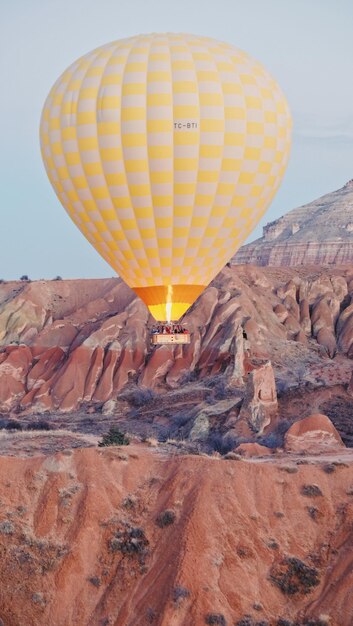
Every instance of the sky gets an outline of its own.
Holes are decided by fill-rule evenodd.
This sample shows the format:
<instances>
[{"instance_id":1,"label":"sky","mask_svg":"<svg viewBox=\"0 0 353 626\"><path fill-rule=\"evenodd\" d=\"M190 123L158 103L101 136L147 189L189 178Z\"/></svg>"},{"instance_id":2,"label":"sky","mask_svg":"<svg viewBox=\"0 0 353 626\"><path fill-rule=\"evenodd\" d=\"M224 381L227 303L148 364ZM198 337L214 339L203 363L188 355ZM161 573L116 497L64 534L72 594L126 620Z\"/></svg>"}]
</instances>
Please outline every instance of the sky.
<instances>
[{"instance_id":1,"label":"sky","mask_svg":"<svg viewBox=\"0 0 353 626\"><path fill-rule=\"evenodd\" d=\"M277 81L286 95L293 117L293 145L287 173L271 206L250 239L261 236L263 225L292 209L340 187L353 177L353 89L352 72L353 48L353 1L344 0L0 0L0 141L0 204L1 226L0 253L0 279L15 279L25 274L34 279L60 276L64 278L113 276L114 272L84 238L66 214L49 183L41 160L38 129L42 106L51 86L66 67L83 54L109 41L147 32L183 32L212 37L240 47L264 64Z\"/></svg>"}]
</instances>

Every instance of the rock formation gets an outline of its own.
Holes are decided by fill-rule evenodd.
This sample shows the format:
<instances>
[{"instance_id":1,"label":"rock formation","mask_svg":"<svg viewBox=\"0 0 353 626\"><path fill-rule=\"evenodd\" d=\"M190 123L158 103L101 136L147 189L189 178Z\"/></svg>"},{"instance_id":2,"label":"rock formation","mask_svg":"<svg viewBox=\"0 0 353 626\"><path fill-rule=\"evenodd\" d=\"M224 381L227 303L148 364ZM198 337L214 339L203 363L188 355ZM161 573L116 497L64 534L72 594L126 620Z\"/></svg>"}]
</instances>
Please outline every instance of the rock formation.
<instances>
[{"instance_id":1,"label":"rock formation","mask_svg":"<svg viewBox=\"0 0 353 626\"><path fill-rule=\"evenodd\" d=\"M336 265L348 263L353 261L353 227L352 222L353 200L353 179L342 188L300 207L292 210L263 228L263 237L242 247L233 259L233 263L240 264L249 263L261 266L268 265L275 266L324 265Z\"/></svg>"},{"instance_id":2,"label":"rock formation","mask_svg":"<svg viewBox=\"0 0 353 626\"><path fill-rule=\"evenodd\" d=\"M0 284L0 412L26 416L32 413L72 412L80 409L100 411L109 401L113 407L122 391L132 385L152 388L163 393L183 387L190 381L201 381L222 375L231 389L241 387L250 372L267 360L271 361L277 386L281 392L304 381L315 386L346 385L351 378L353 349L353 270L350 266L325 270L305 267L300 270L235 266L225 269L205 291L185 317L191 333L191 344L187 346L164 346L152 349L149 344L148 328L152 321L146 309L129 288L117 279L66 281L41 281L30 283L9 282ZM243 329L246 333L249 348L244 355Z\"/></svg>"},{"instance_id":3,"label":"rock formation","mask_svg":"<svg viewBox=\"0 0 353 626\"><path fill-rule=\"evenodd\" d=\"M249 375L243 404L240 411L239 418L239 422L245 422L251 431L261 435L266 427L276 418L278 410L276 387L273 369L270 362L267 362L251 371Z\"/></svg>"},{"instance_id":4,"label":"rock formation","mask_svg":"<svg viewBox=\"0 0 353 626\"><path fill-rule=\"evenodd\" d=\"M287 430L285 437L285 450L289 452L313 454L321 454L330 450L336 450L343 445L342 439L334 426L327 416L320 414L314 414L296 422Z\"/></svg>"}]
</instances>

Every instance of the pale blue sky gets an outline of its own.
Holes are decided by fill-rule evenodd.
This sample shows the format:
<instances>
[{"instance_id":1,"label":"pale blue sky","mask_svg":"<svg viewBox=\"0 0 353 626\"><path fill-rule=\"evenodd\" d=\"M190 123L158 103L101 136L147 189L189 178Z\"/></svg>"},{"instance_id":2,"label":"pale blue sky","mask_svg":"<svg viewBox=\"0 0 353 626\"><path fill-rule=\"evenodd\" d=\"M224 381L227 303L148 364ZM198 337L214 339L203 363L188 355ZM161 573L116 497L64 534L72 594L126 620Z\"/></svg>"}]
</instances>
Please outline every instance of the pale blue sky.
<instances>
[{"instance_id":1,"label":"pale blue sky","mask_svg":"<svg viewBox=\"0 0 353 626\"><path fill-rule=\"evenodd\" d=\"M347 0L0 0L0 66L1 86L0 109L0 205L1 221L0 278L11 279L27 274L32 278L50 278L58 274L66 278L112 276L113 271L86 241L65 213L50 186L40 156L38 130L41 108L51 86L64 69L79 56L104 43L143 32L170 31L205 35L226 41L245 50L262 62L278 81L287 97L294 120L293 148L286 176L271 207L255 232L259 236L263 224L295 207L341 186L353 176L353 2Z\"/></svg>"}]
</instances>

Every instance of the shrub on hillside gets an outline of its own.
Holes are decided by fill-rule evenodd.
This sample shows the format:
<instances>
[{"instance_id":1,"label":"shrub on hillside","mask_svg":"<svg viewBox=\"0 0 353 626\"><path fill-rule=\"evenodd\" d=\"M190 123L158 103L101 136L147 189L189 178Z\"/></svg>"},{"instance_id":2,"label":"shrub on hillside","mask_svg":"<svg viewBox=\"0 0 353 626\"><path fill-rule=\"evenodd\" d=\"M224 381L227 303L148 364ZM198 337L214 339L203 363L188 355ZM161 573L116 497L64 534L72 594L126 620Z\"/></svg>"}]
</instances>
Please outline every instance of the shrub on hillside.
<instances>
[{"instance_id":1,"label":"shrub on hillside","mask_svg":"<svg viewBox=\"0 0 353 626\"><path fill-rule=\"evenodd\" d=\"M27 425L27 430L46 431L48 431L52 429L51 425L48 421L44 420L37 420L39 421L32 422Z\"/></svg>"},{"instance_id":2,"label":"shrub on hillside","mask_svg":"<svg viewBox=\"0 0 353 626\"><path fill-rule=\"evenodd\" d=\"M275 585L286 595L307 594L311 592L320 582L318 570L314 568L307 566L304 562L297 558L290 557L286 557L279 564L272 566L270 573L270 580Z\"/></svg>"},{"instance_id":3,"label":"shrub on hillside","mask_svg":"<svg viewBox=\"0 0 353 626\"><path fill-rule=\"evenodd\" d=\"M13 420L9 420L5 426L6 430L15 430L22 431L23 427L21 423L17 421Z\"/></svg>"},{"instance_id":4,"label":"shrub on hillside","mask_svg":"<svg viewBox=\"0 0 353 626\"><path fill-rule=\"evenodd\" d=\"M139 408L149 403L156 398L156 394L152 389L140 387L133 391L129 397L130 404L137 408Z\"/></svg>"},{"instance_id":5,"label":"shrub on hillside","mask_svg":"<svg viewBox=\"0 0 353 626\"><path fill-rule=\"evenodd\" d=\"M247 615L242 618L235 623L235 626L270 626L268 621L262 620L258 621Z\"/></svg>"},{"instance_id":6,"label":"shrub on hillside","mask_svg":"<svg viewBox=\"0 0 353 626\"><path fill-rule=\"evenodd\" d=\"M175 604L179 605L182 601L190 596L190 591L184 587L182 586L178 586L173 589L173 600Z\"/></svg>"},{"instance_id":7,"label":"shrub on hillside","mask_svg":"<svg viewBox=\"0 0 353 626\"><path fill-rule=\"evenodd\" d=\"M143 556L147 555L149 543L142 528L127 525L120 530L116 531L115 536L109 541L109 547L112 552L120 551L123 555L127 555L132 557L137 556Z\"/></svg>"},{"instance_id":8,"label":"shrub on hillside","mask_svg":"<svg viewBox=\"0 0 353 626\"><path fill-rule=\"evenodd\" d=\"M301 494L308 497L318 497L323 495L320 489L317 485L303 485L301 489Z\"/></svg>"},{"instance_id":9,"label":"shrub on hillside","mask_svg":"<svg viewBox=\"0 0 353 626\"><path fill-rule=\"evenodd\" d=\"M238 444L238 440L234 435L230 434L222 435L219 433L212 433L208 439L208 445L211 453L213 451L220 453L218 454L224 455L228 453L234 449Z\"/></svg>"},{"instance_id":10,"label":"shrub on hillside","mask_svg":"<svg viewBox=\"0 0 353 626\"><path fill-rule=\"evenodd\" d=\"M205 618L205 623L209 626L227 626L227 623L224 616L221 614L217 613L208 613Z\"/></svg>"},{"instance_id":11,"label":"shrub on hillside","mask_svg":"<svg viewBox=\"0 0 353 626\"><path fill-rule=\"evenodd\" d=\"M161 528L163 528L173 524L176 520L176 516L175 512L169 509L166 510L160 513L156 519L156 524Z\"/></svg>"},{"instance_id":12,"label":"shrub on hillside","mask_svg":"<svg viewBox=\"0 0 353 626\"><path fill-rule=\"evenodd\" d=\"M284 436L287 431L291 425L291 422L287 420L283 420L277 425L276 429L269 433L258 438L258 443L272 449L278 448L283 446L284 442Z\"/></svg>"},{"instance_id":13,"label":"shrub on hillside","mask_svg":"<svg viewBox=\"0 0 353 626\"><path fill-rule=\"evenodd\" d=\"M116 427L111 427L107 434L103 435L102 440L98 444L99 447L112 446L129 445L130 441L129 438Z\"/></svg>"}]
</instances>

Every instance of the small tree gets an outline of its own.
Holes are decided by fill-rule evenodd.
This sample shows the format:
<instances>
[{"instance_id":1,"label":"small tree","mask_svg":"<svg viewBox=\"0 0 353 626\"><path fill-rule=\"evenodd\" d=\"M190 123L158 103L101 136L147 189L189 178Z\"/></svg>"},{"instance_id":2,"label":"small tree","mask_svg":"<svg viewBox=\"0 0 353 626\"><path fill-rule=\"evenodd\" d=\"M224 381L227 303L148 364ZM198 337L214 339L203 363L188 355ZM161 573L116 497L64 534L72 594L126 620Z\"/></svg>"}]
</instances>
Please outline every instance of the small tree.
<instances>
[{"instance_id":1,"label":"small tree","mask_svg":"<svg viewBox=\"0 0 353 626\"><path fill-rule=\"evenodd\" d=\"M129 445L130 442L128 437L123 433L116 427L111 427L108 433L104 435L102 439L98 444L99 447L112 446Z\"/></svg>"},{"instance_id":2,"label":"small tree","mask_svg":"<svg viewBox=\"0 0 353 626\"><path fill-rule=\"evenodd\" d=\"M28 275L22 275L20 278L21 281L29 281L29 279Z\"/></svg>"}]
</instances>

